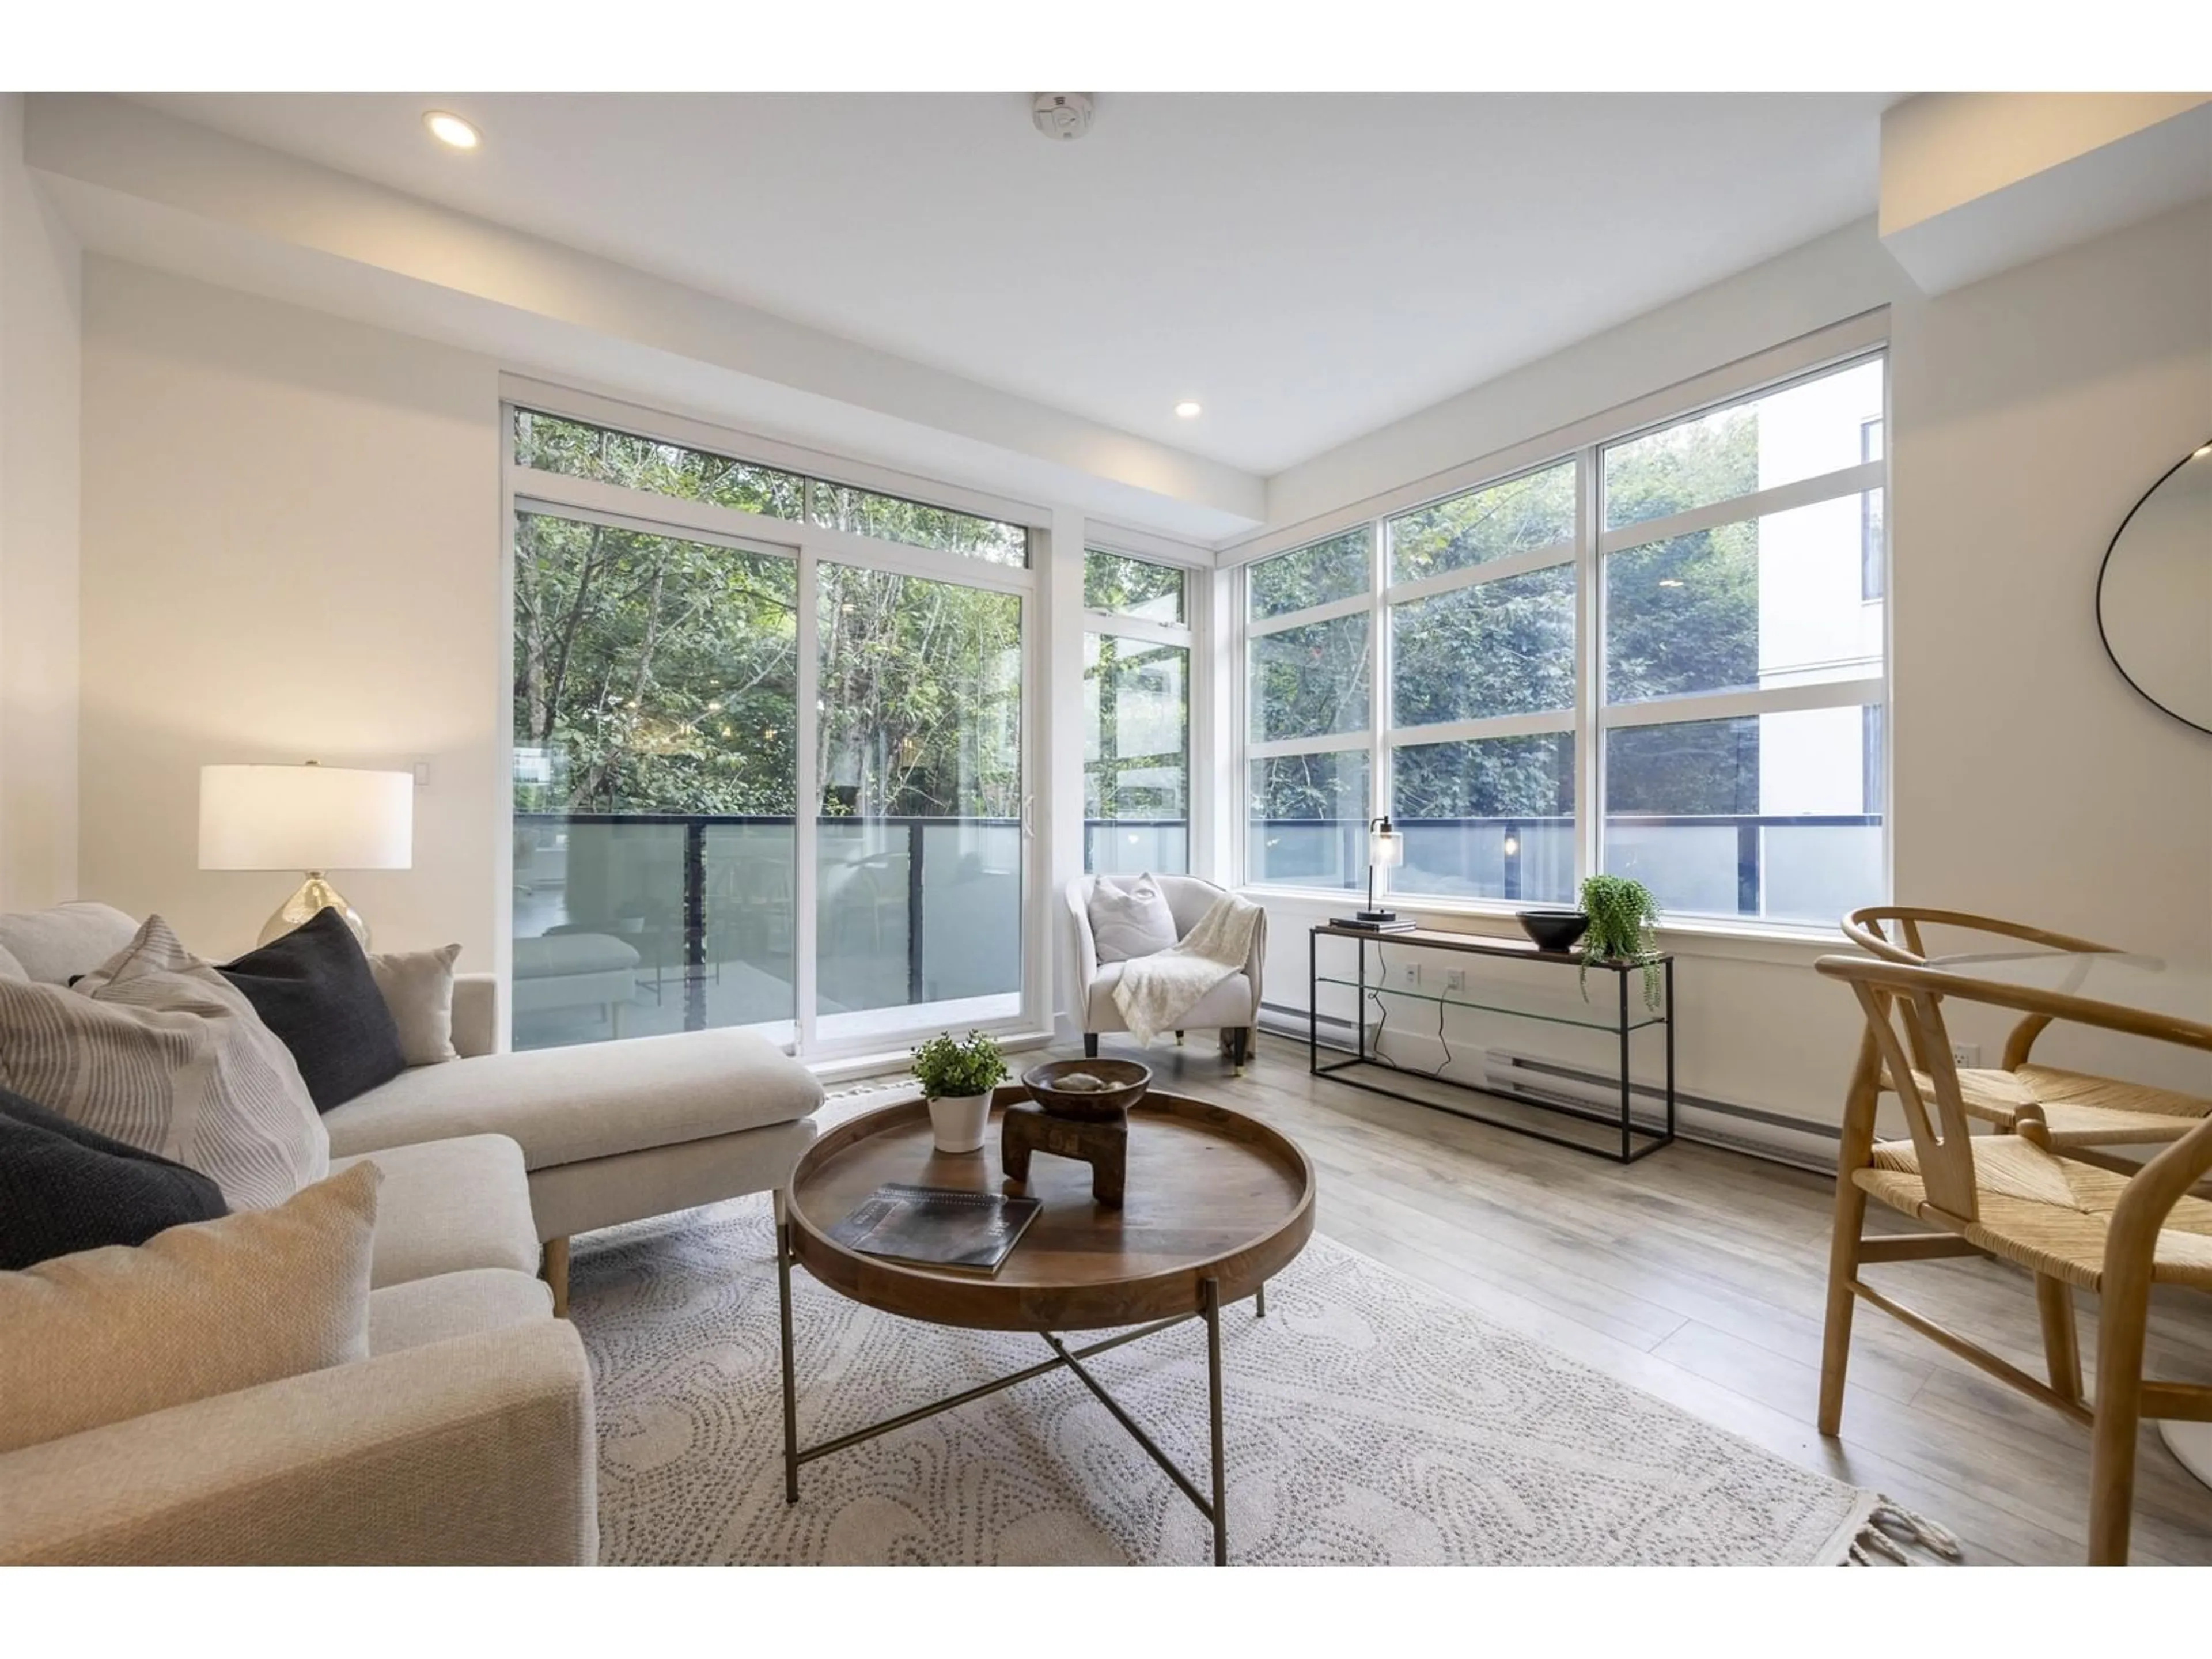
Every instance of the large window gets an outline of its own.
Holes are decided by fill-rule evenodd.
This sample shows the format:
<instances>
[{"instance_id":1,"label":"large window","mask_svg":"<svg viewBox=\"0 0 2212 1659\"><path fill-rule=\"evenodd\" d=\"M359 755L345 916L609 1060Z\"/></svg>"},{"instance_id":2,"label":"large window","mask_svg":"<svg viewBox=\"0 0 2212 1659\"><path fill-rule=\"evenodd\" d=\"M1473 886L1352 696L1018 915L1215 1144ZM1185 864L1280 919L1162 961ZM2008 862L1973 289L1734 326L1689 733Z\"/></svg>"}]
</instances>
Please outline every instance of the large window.
<instances>
[{"instance_id":1,"label":"large window","mask_svg":"<svg viewBox=\"0 0 2212 1659\"><path fill-rule=\"evenodd\" d=\"M789 1028L796 1015L793 867L798 782L797 566L792 556L535 511L518 512L514 528L514 1041L525 1048L653 1030L683 1018L688 900L696 884L713 902L714 955L747 964L712 987L716 1023Z\"/></svg>"},{"instance_id":2,"label":"large window","mask_svg":"<svg viewBox=\"0 0 2212 1659\"><path fill-rule=\"evenodd\" d=\"M1024 652L1030 573L1026 527L560 416L514 411L514 1040L525 1048L734 1024L818 1054L899 1048L920 1030L1013 1024L1025 1012L1025 912L1036 902L1027 830Z\"/></svg>"},{"instance_id":3,"label":"large window","mask_svg":"<svg viewBox=\"0 0 2212 1659\"><path fill-rule=\"evenodd\" d=\"M1092 548L1085 555L1084 663L1084 868L1092 872L1187 872L1189 864L1191 655L1188 572L1178 568Z\"/></svg>"},{"instance_id":4,"label":"large window","mask_svg":"<svg viewBox=\"0 0 2212 1659\"><path fill-rule=\"evenodd\" d=\"M1372 799L1370 744L1376 623L1368 595L1375 584L1373 532L1364 528L1280 555L1245 572L1249 793L1247 873L1255 881L1354 888L1364 881L1364 832Z\"/></svg>"},{"instance_id":5,"label":"large window","mask_svg":"<svg viewBox=\"0 0 2212 1659\"><path fill-rule=\"evenodd\" d=\"M1668 424L1601 450L1604 701L1602 868L1642 880L1674 910L1822 924L1882 894L1881 722L1866 714L1886 702L1881 581L1868 576L1869 534L1878 542L1883 482L1878 437L1884 402L1884 362L1876 357Z\"/></svg>"},{"instance_id":6,"label":"large window","mask_svg":"<svg viewBox=\"0 0 2212 1659\"><path fill-rule=\"evenodd\" d=\"M1400 894L1514 903L1571 902L1579 875L1597 869L1638 877L1676 915L1822 924L1884 893L1884 360L1876 354L1666 422L1254 563L1244 571L1249 840L1245 877L1253 883L1360 887L1367 878L1358 826L1387 811L1406 835L1406 859L1390 879Z\"/></svg>"},{"instance_id":7,"label":"large window","mask_svg":"<svg viewBox=\"0 0 2212 1659\"><path fill-rule=\"evenodd\" d=\"M1574 880L1574 728L1577 678L1576 464L1570 460L1465 493L1385 521L1392 586L1389 591L1391 811L1406 836L1406 864L1395 878L1398 890L1445 896L1559 902L1571 896Z\"/></svg>"}]
</instances>

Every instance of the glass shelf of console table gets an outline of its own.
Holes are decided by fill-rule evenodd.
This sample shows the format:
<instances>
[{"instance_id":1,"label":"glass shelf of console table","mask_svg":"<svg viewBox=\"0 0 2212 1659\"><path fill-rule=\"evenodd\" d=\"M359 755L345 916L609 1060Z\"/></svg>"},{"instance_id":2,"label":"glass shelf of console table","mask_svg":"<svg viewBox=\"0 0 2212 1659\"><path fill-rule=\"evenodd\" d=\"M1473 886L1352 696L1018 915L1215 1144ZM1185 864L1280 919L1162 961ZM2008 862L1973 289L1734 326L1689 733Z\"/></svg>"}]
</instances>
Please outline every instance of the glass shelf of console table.
<instances>
[{"instance_id":1,"label":"glass shelf of console table","mask_svg":"<svg viewBox=\"0 0 2212 1659\"><path fill-rule=\"evenodd\" d=\"M1397 987L1377 981L1368 982L1320 974L1315 982L1362 991L1366 994L1399 997L1449 1008L1460 1008L1579 1028L1615 1036L1624 1028L1617 1019L1583 1018ZM1652 1012L1641 1018L1632 1017L1625 1029L1632 1031L1667 1023L1664 1014Z\"/></svg>"},{"instance_id":2,"label":"glass shelf of console table","mask_svg":"<svg viewBox=\"0 0 2212 1659\"><path fill-rule=\"evenodd\" d=\"M1675 1127L1673 958L1663 952L1645 963L1592 962L1513 938L1420 929L1380 931L1324 922L1310 929L1309 1021L1310 1071L1348 1085L1628 1164L1672 1141ZM1571 1028L1613 1036L1618 1042L1618 1109L1598 1109L1585 1102L1513 1092L1399 1064L1370 1050L1364 1001L1370 996L1398 998L1436 1006L1440 1021L1451 1008ZM1395 946L1571 969L1585 981L1588 972L1614 974L1617 984L1591 998L1587 1016L1395 986L1366 975L1366 945ZM1618 1137L1616 1148L1406 1092L1364 1075L1374 1071L1419 1077L1457 1091L1490 1096L1602 1127ZM1364 1012L1356 1022L1357 1052L1325 1066L1321 1060L1319 993L1324 984L1359 993ZM1634 1098L1639 1089L1631 1075L1631 1038L1654 1027L1664 1031L1664 1090L1644 1089L1663 1098L1663 1127L1637 1120ZM1321 973L1318 953L1323 939L1351 940L1358 945L1357 977ZM1656 1009L1647 1004L1641 984L1632 986L1628 975L1642 976L1647 966L1658 974L1664 991ZM1612 1003L1612 1018L1600 1013Z\"/></svg>"}]
</instances>

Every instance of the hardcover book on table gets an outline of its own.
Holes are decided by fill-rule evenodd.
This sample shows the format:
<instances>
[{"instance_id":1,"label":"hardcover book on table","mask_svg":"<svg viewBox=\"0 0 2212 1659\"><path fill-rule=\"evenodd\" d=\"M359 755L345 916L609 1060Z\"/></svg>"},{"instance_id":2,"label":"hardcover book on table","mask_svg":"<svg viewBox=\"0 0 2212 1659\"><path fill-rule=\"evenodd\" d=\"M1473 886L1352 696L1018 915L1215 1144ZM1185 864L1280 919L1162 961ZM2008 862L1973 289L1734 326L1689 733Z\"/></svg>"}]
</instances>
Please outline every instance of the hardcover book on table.
<instances>
[{"instance_id":1,"label":"hardcover book on table","mask_svg":"<svg viewBox=\"0 0 2212 1659\"><path fill-rule=\"evenodd\" d=\"M996 1272L1042 1206L1037 1198L886 1182L828 1231L830 1240L851 1250L918 1265L988 1274Z\"/></svg>"}]
</instances>

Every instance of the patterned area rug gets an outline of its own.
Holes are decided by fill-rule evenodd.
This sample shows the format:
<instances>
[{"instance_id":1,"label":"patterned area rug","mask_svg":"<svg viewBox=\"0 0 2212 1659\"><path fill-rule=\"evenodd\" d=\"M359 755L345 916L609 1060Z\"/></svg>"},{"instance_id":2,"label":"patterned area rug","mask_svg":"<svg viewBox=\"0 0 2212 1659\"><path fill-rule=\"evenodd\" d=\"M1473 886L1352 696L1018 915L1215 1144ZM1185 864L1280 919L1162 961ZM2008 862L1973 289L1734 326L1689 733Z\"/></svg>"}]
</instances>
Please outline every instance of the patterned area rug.
<instances>
[{"instance_id":1,"label":"patterned area rug","mask_svg":"<svg viewBox=\"0 0 2212 1659\"><path fill-rule=\"evenodd\" d=\"M1486 1320L1373 1261L1319 1237L1269 1288L1265 1320L1245 1301L1224 1314L1231 1560L1237 1564L1820 1565L1897 1549L1876 1522L1940 1547L1943 1535L1866 1492L1800 1468ZM573 1318L591 1353L599 1397L602 1559L611 1564L1204 1564L1212 1552L1206 1524L1074 1377L1058 1371L803 1467L799 1504L784 1502L775 1278L769 1203L757 1197L579 1240L572 1268ZM1049 1357L1040 1338L922 1326L863 1309L793 1272L801 1443L812 1443ZM1091 1361L1109 1389L1204 1487L1206 1452L1204 1332L1194 1322Z\"/></svg>"}]
</instances>

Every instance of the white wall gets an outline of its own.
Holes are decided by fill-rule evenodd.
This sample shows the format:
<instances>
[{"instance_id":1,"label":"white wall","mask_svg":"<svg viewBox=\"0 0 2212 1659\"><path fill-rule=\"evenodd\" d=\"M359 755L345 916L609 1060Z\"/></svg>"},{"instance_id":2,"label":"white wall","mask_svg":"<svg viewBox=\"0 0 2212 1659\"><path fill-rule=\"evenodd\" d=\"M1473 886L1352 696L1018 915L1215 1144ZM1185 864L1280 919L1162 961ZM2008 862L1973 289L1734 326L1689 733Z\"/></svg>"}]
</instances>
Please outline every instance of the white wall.
<instances>
[{"instance_id":1,"label":"white wall","mask_svg":"<svg viewBox=\"0 0 2212 1659\"><path fill-rule=\"evenodd\" d=\"M2095 580L2110 538L2142 492L2212 433L2212 204L2200 204L1906 308L1896 316L1894 639L1896 886L1900 899L2036 918L2048 926L2212 967L2212 739L2161 714L2126 686L2102 650L2094 621Z\"/></svg>"},{"instance_id":2,"label":"white wall","mask_svg":"<svg viewBox=\"0 0 2212 1659\"><path fill-rule=\"evenodd\" d=\"M2212 204L2185 210L1931 301L1899 287L1892 295L1892 783L1894 890L1899 900L2021 918L2204 966L2212 961L2212 741L2149 708L2124 684L2101 651L2093 615L2096 571L2111 536L2143 489L2212 432ZM1835 1122L1860 1030L1850 996L1810 970L1823 945L1680 935L1680 1084L1692 1092L1809 1121ZM1403 423L1396 471L1380 434L1279 489L1284 499L1326 514L1357 498L1313 494L1326 476L1381 492L1437 468L1451 433L1497 450L1598 407L1566 411L1564 397L1601 383L1588 343ZM1846 306L1870 291L1869 222L1603 336L1625 365L1669 363L1687 333L1715 364L1776 343L1760 331L1794 311L1778 283ZM1448 1035L1462 1055L1491 1043L1595 1066L1610 1063L1603 1040L1559 1028L1455 1016ZM1346 907L1272 897L1267 1001L1304 1011L1309 922ZM2039 1053L2209 1088L2208 1068L2173 1049L2054 1032ZM1392 1010L1407 1063L1437 1064L1434 1010L1405 1000ZM1959 1011L1956 1036L1981 1042L1992 1062L2005 1023ZM1491 975L1521 997L1537 984L1527 969ZM1580 1010L1570 975L1553 1012ZM1736 321L1716 318L1719 290L1731 290ZM1656 389L1607 381L1622 400ZM1349 1017L1349 991L1322 1006Z\"/></svg>"},{"instance_id":3,"label":"white wall","mask_svg":"<svg viewBox=\"0 0 2212 1659\"><path fill-rule=\"evenodd\" d=\"M23 95L0 93L0 910L36 908L77 895L77 783L80 323L79 246L22 162Z\"/></svg>"},{"instance_id":4,"label":"white wall","mask_svg":"<svg viewBox=\"0 0 2212 1659\"><path fill-rule=\"evenodd\" d=\"M501 842L507 833L499 717L505 634L498 371L486 358L96 257L85 263L82 888L136 914L161 909L191 947L212 955L250 945L261 921L297 881L283 874L199 872L196 862L197 769L208 762L306 760L374 767L429 762L431 783L417 792L414 869L336 876L385 945L401 949L459 940L465 966L491 967Z\"/></svg>"}]
</instances>

